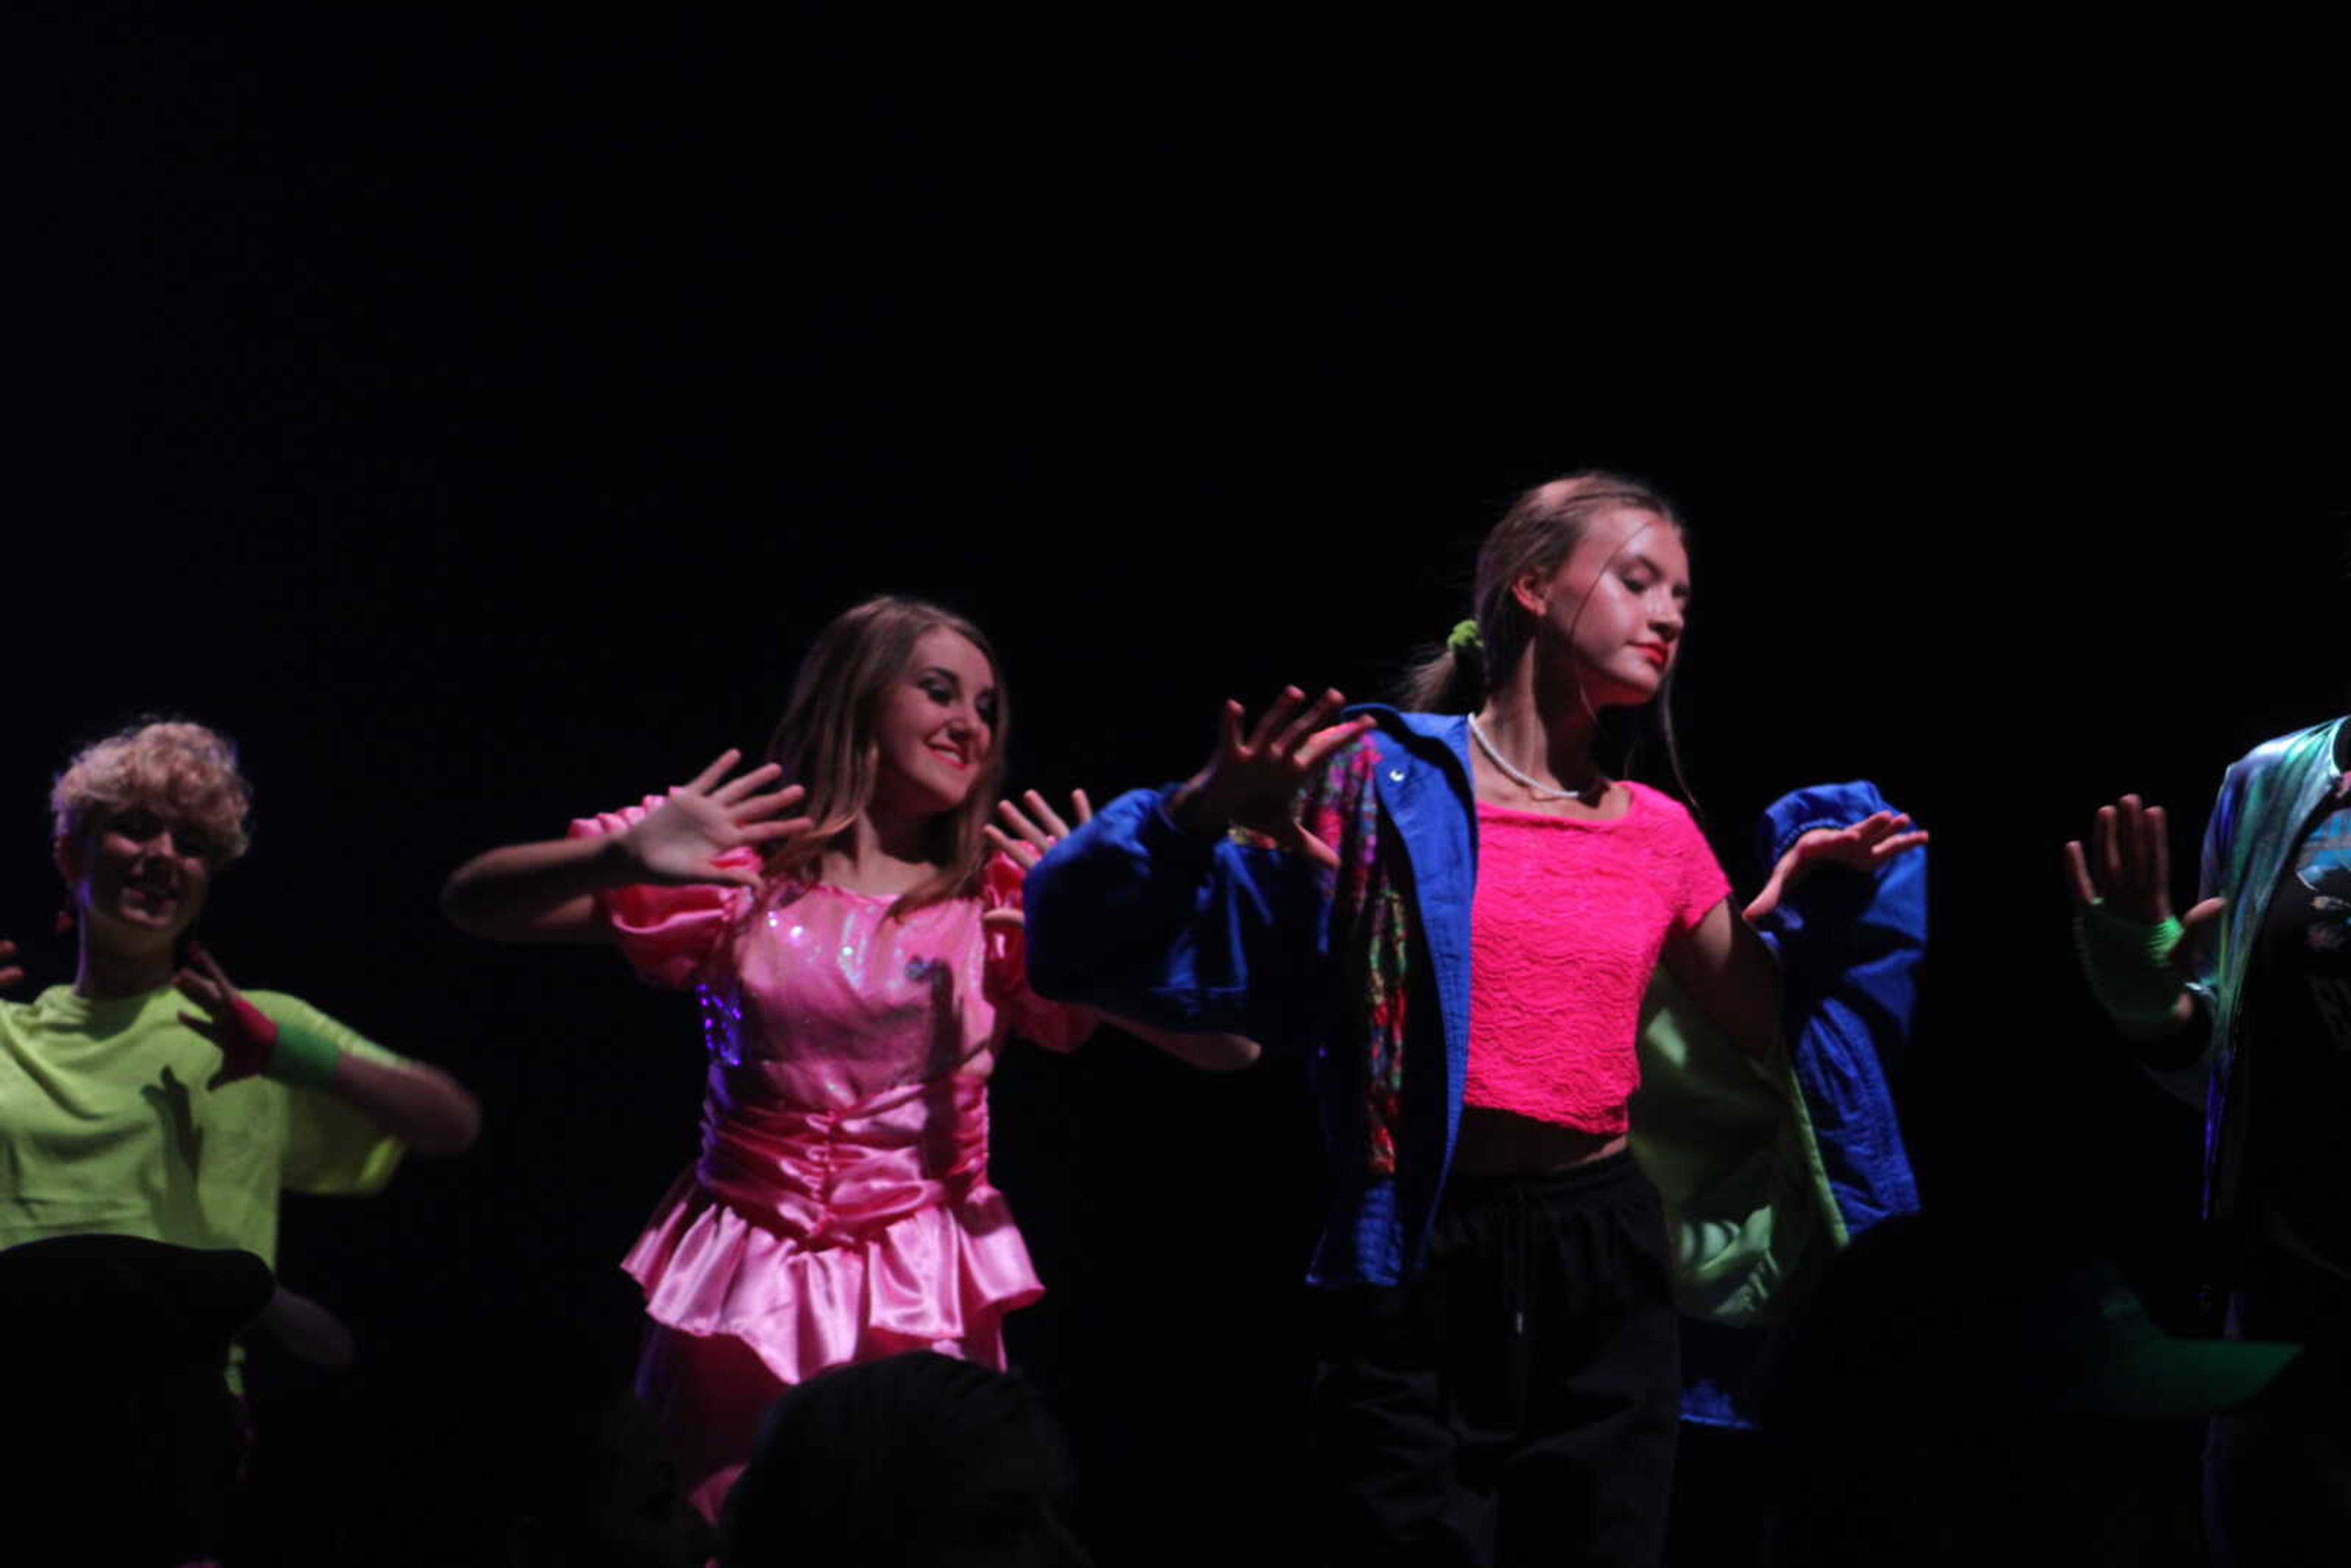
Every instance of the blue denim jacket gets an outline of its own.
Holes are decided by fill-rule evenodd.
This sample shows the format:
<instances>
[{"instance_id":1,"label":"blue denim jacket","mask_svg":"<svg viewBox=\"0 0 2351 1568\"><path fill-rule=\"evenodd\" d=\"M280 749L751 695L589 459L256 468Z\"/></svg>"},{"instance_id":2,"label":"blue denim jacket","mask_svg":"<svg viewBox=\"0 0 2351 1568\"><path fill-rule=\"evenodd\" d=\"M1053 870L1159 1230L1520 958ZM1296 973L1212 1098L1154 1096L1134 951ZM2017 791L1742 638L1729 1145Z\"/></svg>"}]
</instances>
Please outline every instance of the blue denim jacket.
<instances>
[{"instance_id":1,"label":"blue denim jacket","mask_svg":"<svg viewBox=\"0 0 2351 1568\"><path fill-rule=\"evenodd\" d=\"M1186 831L1167 815L1165 791L1127 793L1045 857L1025 884L1028 977L1040 995L1088 1003L1166 1029L1245 1032L1269 1047L1311 1051L1334 1176L1332 1210L1308 1278L1316 1285L1397 1284L1420 1260L1456 1146L1468 1052L1471 913L1478 849L1465 718L1368 707L1385 742L1375 779L1384 856L1400 852L1426 961L1416 966L1405 1070L1405 1133L1393 1177L1371 1174L1351 1133L1353 1042L1332 1039L1340 986L1325 883L1305 857ZM1881 1061L1907 1041L1927 919L1924 854L1911 853L1873 879L1830 872L1806 879L1767 925L1783 967L1790 1057L1759 1070L1660 983L1644 1013L1644 1086L1634 1110L1635 1150L1666 1197L1684 1308L1730 1323L1761 1319L1783 1282L1852 1234L1917 1201ZM1857 782L1801 790L1770 808L1760 836L1768 862L1812 827L1848 824L1886 806L1874 787Z\"/></svg>"}]
</instances>

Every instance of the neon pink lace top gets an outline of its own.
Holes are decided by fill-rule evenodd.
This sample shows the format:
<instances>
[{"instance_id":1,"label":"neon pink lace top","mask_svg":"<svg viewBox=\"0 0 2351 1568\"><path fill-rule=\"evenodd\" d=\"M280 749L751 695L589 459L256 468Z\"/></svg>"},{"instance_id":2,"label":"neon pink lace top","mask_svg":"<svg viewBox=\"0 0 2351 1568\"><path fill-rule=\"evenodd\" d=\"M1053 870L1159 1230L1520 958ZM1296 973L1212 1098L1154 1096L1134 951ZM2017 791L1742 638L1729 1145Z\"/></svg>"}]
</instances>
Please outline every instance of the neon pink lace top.
<instances>
[{"instance_id":1,"label":"neon pink lace top","mask_svg":"<svg viewBox=\"0 0 2351 1568\"><path fill-rule=\"evenodd\" d=\"M1637 783L1627 783L1631 801L1622 818L1579 820L1478 804L1479 859L1472 913L1472 995L1469 1061L1463 1103L1609 1136L1627 1130L1626 1103L1640 1082L1635 1041L1641 1001L1670 929L1691 930L1729 893L1729 883L1708 846L1679 802Z\"/></svg>"}]
</instances>

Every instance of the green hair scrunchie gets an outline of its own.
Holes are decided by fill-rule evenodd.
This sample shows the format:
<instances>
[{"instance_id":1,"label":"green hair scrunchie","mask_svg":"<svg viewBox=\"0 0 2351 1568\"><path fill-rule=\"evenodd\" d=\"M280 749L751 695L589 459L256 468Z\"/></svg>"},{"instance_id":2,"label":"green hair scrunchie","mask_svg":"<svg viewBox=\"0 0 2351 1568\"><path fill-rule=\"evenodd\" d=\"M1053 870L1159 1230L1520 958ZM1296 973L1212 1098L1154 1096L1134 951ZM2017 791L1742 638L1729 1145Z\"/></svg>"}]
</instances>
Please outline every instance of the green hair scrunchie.
<instances>
[{"instance_id":1,"label":"green hair scrunchie","mask_svg":"<svg viewBox=\"0 0 2351 1568\"><path fill-rule=\"evenodd\" d=\"M2117 1022L2158 1025L2168 1021L2184 987L2170 962L2184 933L2179 919L2170 917L2152 925L2115 914L2100 900L2077 914L2074 923L2075 942L2086 979L2095 999Z\"/></svg>"},{"instance_id":2,"label":"green hair scrunchie","mask_svg":"<svg viewBox=\"0 0 2351 1568\"><path fill-rule=\"evenodd\" d=\"M1446 641L1447 649L1457 655L1483 655L1483 645L1479 622L1474 619L1464 619L1453 627Z\"/></svg>"}]
</instances>

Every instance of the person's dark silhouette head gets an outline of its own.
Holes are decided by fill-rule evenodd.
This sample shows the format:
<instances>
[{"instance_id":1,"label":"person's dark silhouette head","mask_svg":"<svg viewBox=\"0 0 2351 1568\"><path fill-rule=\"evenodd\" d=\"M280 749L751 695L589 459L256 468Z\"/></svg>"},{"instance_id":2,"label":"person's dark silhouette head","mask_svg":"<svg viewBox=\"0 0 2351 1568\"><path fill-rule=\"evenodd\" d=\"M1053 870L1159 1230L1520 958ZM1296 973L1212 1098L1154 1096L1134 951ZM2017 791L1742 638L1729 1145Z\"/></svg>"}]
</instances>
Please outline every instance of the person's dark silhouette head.
<instances>
[{"instance_id":1,"label":"person's dark silhouette head","mask_svg":"<svg viewBox=\"0 0 2351 1568\"><path fill-rule=\"evenodd\" d=\"M831 1370L786 1392L771 1409L751 1462L729 1498L724 1525L726 1568L824 1563L958 1568L997 1563L1076 1568L1089 1561L1061 1522L1071 1474L1059 1432L1030 1386L1018 1377L926 1351Z\"/></svg>"}]
</instances>

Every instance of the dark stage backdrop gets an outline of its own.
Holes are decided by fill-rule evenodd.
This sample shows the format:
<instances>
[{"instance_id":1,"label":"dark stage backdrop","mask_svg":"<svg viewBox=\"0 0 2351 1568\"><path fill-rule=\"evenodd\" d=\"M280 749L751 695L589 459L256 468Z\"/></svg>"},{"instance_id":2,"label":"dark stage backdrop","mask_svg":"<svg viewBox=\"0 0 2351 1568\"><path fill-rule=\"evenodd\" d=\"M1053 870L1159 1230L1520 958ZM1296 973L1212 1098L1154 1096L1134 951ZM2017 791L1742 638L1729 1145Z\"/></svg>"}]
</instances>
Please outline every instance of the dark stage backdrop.
<instances>
[{"instance_id":1,"label":"dark stage backdrop","mask_svg":"<svg viewBox=\"0 0 2351 1568\"><path fill-rule=\"evenodd\" d=\"M1749 825L1770 797L1805 781L1867 776L1934 830L1934 954L1921 1038L1896 1079L1929 1199L1999 1204L2109 1236L2174 1322L2188 1321L2197 1124L2130 1072L2073 977L2056 853L2100 800L2137 788L2174 804L2183 875L2221 767L2260 737L2341 708L2342 305L2301 270L2289 200L2183 242L2155 180L2123 171L2086 206L2020 152L1985 169L1923 127L1909 162L1802 126L1783 159L1741 141L1708 153L1539 130L1507 170L1437 129L1486 97L1473 74L1417 94L1387 59L1381 91L1200 42L1099 40L1097 68L1074 78L1003 37L979 54L707 23L630 33L311 18L208 35L174 17L99 25L77 12L9 51L28 120L12 227L9 769L0 787L0 926L30 945L35 985L63 978L43 790L74 744L148 711L198 716L240 738L260 792L255 851L217 889L207 940L242 981L290 989L478 1087L489 1109L482 1146L362 1206L289 1203L285 1275L350 1317L365 1345L429 1354L516 1310L582 1320L624 1348L635 1320L611 1265L694 1145L700 1066L690 1002L641 988L610 953L497 949L456 936L434 912L438 883L465 855L678 781L724 746L762 744L800 645L838 608L882 589L936 595L987 626L1007 662L1016 784L1108 794L1196 767L1225 695L1258 705L1287 680L1373 695L1462 614L1474 542L1518 486L1590 463L1648 475L1687 505L1697 591L1677 700L1688 781L1735 882L1754 887ZM997 1165L1054 1292L1015 1332L1081 1438L1099 1515L1182 1532L1294 1473L1297 1291L1316 1162L1288 1070L1206 1079L1112 1036L1067 1061L1014 1051L998 1076Z\"/></svg>"}]
</instances>

